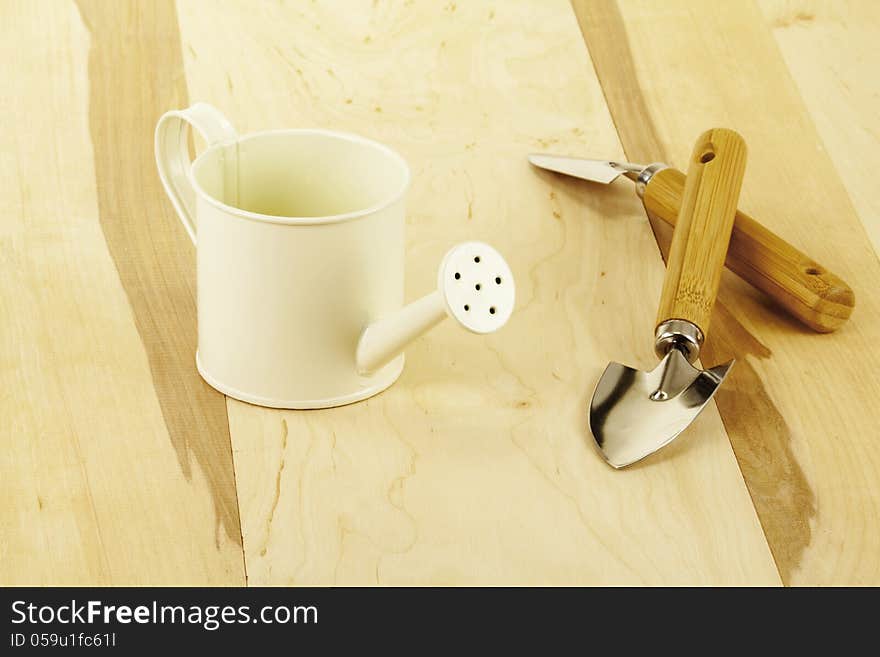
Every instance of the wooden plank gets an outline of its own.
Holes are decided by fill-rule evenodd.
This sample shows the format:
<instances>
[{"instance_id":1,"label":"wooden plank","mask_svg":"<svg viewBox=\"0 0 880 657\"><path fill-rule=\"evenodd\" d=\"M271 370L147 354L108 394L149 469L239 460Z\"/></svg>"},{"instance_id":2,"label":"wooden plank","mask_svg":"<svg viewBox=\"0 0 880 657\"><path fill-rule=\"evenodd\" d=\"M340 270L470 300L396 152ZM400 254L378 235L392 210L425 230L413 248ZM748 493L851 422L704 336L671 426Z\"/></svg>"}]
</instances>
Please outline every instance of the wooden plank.
<instances>
[{"instance_id":1,"label":"wooden plank","mask_svg":"<svg viewBox=\"0 0 880 657\"><path fill-rule=\"evenodd\" d=\"M152 113L151 105L137 107L151 91L145 73L155 64L158 76L167 73L159 47L177 39L173 13L163 12L162 2L131 5L101 3L101 18L89 7L81 7L92 28L101 30L93 42L76 4L45 1L4 3L0 43L4 61L13 62L0 105L7 120L0 127L0 318L0 445L0 584L217 584L243 581L241 543L221 524L214 475L190 454L180 454L163 412L162 388L155 383L156 364L137 329L144 326L131 286L131 271L157 267L156 260L145 261L133 241L151 228L135 229L134 222L156 221L159 189L145 165L151 141L138 112ZM128 226L134 233L121 243L107 234L111 225ZM102 49L106 38L127 43L125 54L116 46L114 60ZM174 328L167 315L155 314L156 331ZM97 19L125 16L122 25L102 25ZM148 39L157 32L168 38L161 44ZM134 71L138 75L124 84L118 78ZM126 26L115 35L108 30ZM126 120L126 131L116 130Z\"/></svg>"},{"instance_id":2,"label":"wooden plank","mask_svg":"<svg viewBox=\"0 0 880 657\"><path fill-rule=\"evenodd\" d=\"M409 201L407 298L430 289L442 253L457 241L475 237L495 243L509 259L517 279L519 306L509 325L496 335L475 338L447 322L407 351L407 371L392 389L362 404L314 412L273 411L230 401L229 410L249 582L254 584L669 583L779 583L778 576L717 413L707 410L683 441L638 467L618 473L602 462L587 437L586 406L593 387L609 359L623 359L643 368L654 362L650 335L664 268L637 204L614 193L585 194L579 184L529 170L525 153L543 149L620 155L621 148L568 5L561 2L375 3L369 6L183 2L177 3L190 96L218 105L241 131L275 127L317 126L361 132L398 148L412 165L414 180Z\"/></svg>"},{"instance_id":3,"label":"wooden plank","mask_svg":"<svg viewBox=\"0 0 880 657\"><path fill-rule=\"evenodd\" d=\"M880 582L880 462L874 444L876 437L875 407L880 389L876 375L880 362L880 307L870 293L880 278L880 266L835 169L825 151L759 10L751 3L701 3L678 0L660 6L650 2L575 2L576 11L628 156L641 159L660 159L682 166L695 135L709 126L721 125L739 130L751 147L740 207L841 275L854 287L858 304L849 324L833 335L810 334L777 312L758 294L728 276L705 356L711 363L731 353L740 358L729 382L717 395L717 403L784 582L795 584L863 584ZM619 81L641 93L627 98L620 92Z\"/></svg>"},{"instance_id":4,"label":"wooden plank","mask_svg":"<svg viewBox=\"0 0 880 657\"><path fill-rule=\"evenodd\" d=\"M877 64L880 60L880 4L872 0L848 0L834 3L809 0L759 0L758 4L772 32L824 146L834 164L876 251L880 253L880 198L877 193L877 172L880 167L880 131L877 124L880 108Z\"/></svg>"}]
</instances>

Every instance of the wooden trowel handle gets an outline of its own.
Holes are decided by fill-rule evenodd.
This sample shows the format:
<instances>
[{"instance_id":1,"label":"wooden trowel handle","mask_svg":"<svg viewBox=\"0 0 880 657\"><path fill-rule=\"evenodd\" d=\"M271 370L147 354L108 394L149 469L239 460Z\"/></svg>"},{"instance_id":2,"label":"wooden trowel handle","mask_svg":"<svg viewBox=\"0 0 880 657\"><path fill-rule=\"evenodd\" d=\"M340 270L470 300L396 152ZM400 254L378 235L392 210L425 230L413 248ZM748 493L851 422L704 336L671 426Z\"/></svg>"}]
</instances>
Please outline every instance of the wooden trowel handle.
<instances>
[{"instance_id":1,"label":"wooden trowel handle","mask_svg":"<svg viewBox=\"0 0 880 657\"><path fill-rule=\"evenodd\" d=\"M853 311L855 300L853 291L845 281L748 215L738 210L736 215L725 265L742 278L771 297L793 316L815 331L823 333L832 332L845 323ZM684 173L671 167L654 173L644 191L643 200L647 211L674 226L681 208L686 178Z\"/></svg>"},{"instance_id":2,"label":"wooden trowel handle","mask_svg":"<svg viewBox=\"0 0 880 657\"><path fill-rule=\"evenodd\" d=\"M706 131L697 139L689 164L680 211L675 225L657 319L657 326L669 320L686 320L696 325L706 337L727 252L746 164L746 145L741 136L732 130L716 128Z\"/></svg>"}]
</instances>

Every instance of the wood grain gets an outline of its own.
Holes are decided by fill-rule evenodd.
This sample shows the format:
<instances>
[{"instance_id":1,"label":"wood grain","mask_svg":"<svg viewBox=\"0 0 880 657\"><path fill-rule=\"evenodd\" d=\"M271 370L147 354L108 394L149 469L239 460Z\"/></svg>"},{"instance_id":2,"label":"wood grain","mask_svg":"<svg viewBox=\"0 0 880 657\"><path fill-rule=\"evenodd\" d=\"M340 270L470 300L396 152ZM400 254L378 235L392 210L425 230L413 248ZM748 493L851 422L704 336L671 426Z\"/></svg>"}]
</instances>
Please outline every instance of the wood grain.
<instances>
[{"instance_id":1,"label":"wood grain","mask_svg":"<svg viewBox=\"0 0 880 657\"><path fill-rule=\"evenodd\" d=\"M530 170L524 155L539 148L618 155L621 148L569 7L564 3L381 3L356 11L332 5L211 4L186 0L178 4L189 95L222 108L241 132L263 128L317 126L354 131L389 143L407 157L415 174L409 203L407 299L430 290L439 257L457 240L477 238L497 244L517 276L519 306L510 323L498 334L475 338L447 322L407 351L407 368L398 383L380 396L352 406L312 412L274 411L229 401L229 413L249 581L253 584L374 583L385 584L778 583L778 576L716 411L706 411L686 439L629 472L613 472L593 450L586 428L587 399L608 360L625 358L639 367L656 361L650 336L664 268L639 207L612 194L585 195L577 184Z\"/></svg>"},{"instance_id":2,"label":"wood grain","mask_svg":"<svg viewBox=\"0 0 880 657\"><path fill-rule=\"evenodd\" d=\"M159 116L168 108L188 105L174 0L133 2L108 4L100 0L76 0L92 38L89 65L90 102L89 113L101 226L133 311L136 326L148 356L156 390L171 441L184 475L189 477L195 464L205 473L214 502L217 527L233 542L240 543L240 528L224 395L207 386L194 369L196 343L195 262L193 247L162 190L156 169L151 135ZM137 38L131 39L129 26L136 26Z\"/></svg>"},{"instance_id":3,"label":"wood grain","mask_svg":"<svg viewBox=\"0 0 880 657\"><path fill-rule=\"evenodd\" d=\"M0 51L11 67L0 108L9 119L0 129L0 446L0 584L236 584L244 581L243 551L254 583L778 583L778 572L787 584L880 584L880 469L875 442L880 305L867 296L879 279L875 158L877 10L873 3L759 0L761 11L749 3L574 2L592 66L569 10L561 3L375 3L363 7L200 2L147 2L41 2L5 2ZM414 167L408 231L408 299L430 289L437 260L451 243L473 237L496 243L510 260L519 283L519 309L502 333L479 339L444 325L408 351L407 371L393 389L361 405L308 413L273 411L228 401L243 532L240 536L224 399L202 385L191 362L195 336L192 251L159 187L152 164L152 128L161 111L186 104L190 96L221 106L241 131L284 126L320 126L361 132L399 148ZM694 134L710 125L731 125L751 144L742 205L783 237L851 282L862 304L838 334L810 335L735 276L724 274L704 358L740 360L716 398L720 415L710 408L682 441L629 472L610 472L588 444L585 409L593 385L609 359L643 367L654 363L650 335L663 269L641 211L626 191L593 188L528 169L524 153L539 150L684 163ZM660 248L668 248L671 230L651 220Z\"/></svg>"},{"instance_id":4,"label":"wood grain","mask_svg":"<svg viewBox=\"0 0 880 657\"><path fill-rule=\"evenodd\" d=\"M871 0L847 0L843 2L818 2L814 0L759 0L758 4L772 33L818 133L822 140L820 146L831 159L876 250L880 254L880 197L877 193L877 172L880 167L880 130L877 125L880 114L880 95L877 82L880 57L880 4Z\"/></svg>"},{"instance_id":5,"label":"wood grain","mask_svg":"<svg viewBox=\"0 0 880 657\"><path fill-rule=\"evenodd\" d=\"M656 322L657 326L671 319L682 319L692 322L707 336L731 234L747 158L747 147L741 136L729 129L714 128L704 132L698 137L689 161L687 178L671 244Z\"/></svg>"},{"instance_id":6,"label":"wood grain","mask_svg":"<svg viewBox=\"0 0 880 657\"><path fill-rule=\"evenodd\" d=\"M788 241L840 273L862 299L849 324L835 334L820 337L802 332L745 286L726 281L737 294L723 294L726 305L716 311L736 320L715 318L705 358L721 360L719 352L729 349L741 360L716 400L784 582L794 584L867 584L880 582L880 527L874 520L880 511L880 461L873 446L876 436L873 408L880 390L875 375L880 355L875 347L880 336L880 306L866 294L880 279L880 266L838 176L826 153L774 42L754 5L747 3L706 4L678 1L659 7L650 3L575 3L580 22L606 91L622 65L642 90L645 106L609 105L616 118L618 111L654 126L653 138L642 142L640 133L620 133L625 145L632 140L634 153L661 141L665 159L674 164L687 158L689 135L707 125L728 125L742 133L750 145L750 163L743 188L742 205ZM617 26L612 30L598 30L597 12L604 26ZM615 51L620 59L596 56ZM720 334L721 325L735 327Z\"/></svg>"},{"instance_id":7,"label":"wood grain","mask_svg":"<svg viewBox=\"0 0 880 657\"><path fill-rule=\"evenodd\" d=\"M0 39L3 61L13 62L0 105L6 119L0 127L0 322L0 499L0 584L65 585L178 584L218 584L242 582L241 546L217 522L212 478L198 465L184 472L175 453L154 383L151 359L137 330L138 321L116 265L122 260L140 258L139 251L111 254L102 228L136 214L139 221L150 221L156 197L131 150L141 142L133 123L125 138L104 145L89 114L97 99L88 73L99 74L89 31L73 2L4 2ZM139 51L137 35L164 29L149 15L128 14L123 35L130 47L125 57L156 57ZM104 103L109 128L133 114L142 95L126 96L116 87L116 118ZM119 205L107 216L102 196L120 193ZM109 156L122 173L111 181L105 178L110 161L97 161ZM103 6L109 12L123 5Z\"/></svg>"}]
</instances>

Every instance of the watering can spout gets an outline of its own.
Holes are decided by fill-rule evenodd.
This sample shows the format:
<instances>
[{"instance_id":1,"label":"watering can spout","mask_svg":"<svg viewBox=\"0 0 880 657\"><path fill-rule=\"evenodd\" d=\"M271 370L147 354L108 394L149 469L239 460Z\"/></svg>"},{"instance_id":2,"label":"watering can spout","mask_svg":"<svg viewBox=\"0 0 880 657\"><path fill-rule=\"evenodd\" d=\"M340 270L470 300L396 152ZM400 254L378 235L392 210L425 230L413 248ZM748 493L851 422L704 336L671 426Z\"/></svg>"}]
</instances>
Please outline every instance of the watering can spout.
<instances>
[{"instance_id":1,"label":"watering can spout","mask_svg":"<svg viewBox=\"0 0 880 657\"><path fill-rule=\"evenodd\" d=\"M504 259L492 246L479 242L465 242L454 247L444 256L438 271L438 289L368 326L362 334L357 347L356 360L359 373L368 375L378 370L399 355L407 345L449 316L470 331L481 334L494 332L506 323L513 309L515 298L515 287L512 273Z\"/></svg>"},{"instance_id":2,"label":"watering can spout","mask_svg":"<svg viewBox=\"0 0 880 657\"><path fill-rule=\"evenodd\" d=\"M397 311L375 322L366 328L359 341L357 351L357 367L360 374L368 375L376 371L399 355L408 344L432 328L446 317L446 310L440 291L435 291L411 303Z\"/></svg>"}]
</instances>

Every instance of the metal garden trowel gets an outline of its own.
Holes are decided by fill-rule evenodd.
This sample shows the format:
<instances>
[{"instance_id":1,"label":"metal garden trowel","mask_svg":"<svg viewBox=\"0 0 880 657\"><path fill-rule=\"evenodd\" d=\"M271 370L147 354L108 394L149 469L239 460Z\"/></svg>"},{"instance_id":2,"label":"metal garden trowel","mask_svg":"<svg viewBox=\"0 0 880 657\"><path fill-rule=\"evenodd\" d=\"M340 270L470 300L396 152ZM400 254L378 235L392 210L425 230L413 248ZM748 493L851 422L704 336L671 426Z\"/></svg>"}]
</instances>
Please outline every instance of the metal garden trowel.
<instances>
[{"instance_id":1,"label":"metal garden trowel","mask_svg":"<svg viewBox=\"0 0 880 657\"><path fill-rule=\"evenodd\" d=\"M707 332L730 239L746 162L746 145L738 133L727 129L711 129L700 136L693 151L671 245L655 333L655 350L661 361L652 371L644 372L613 362L608 365L596 387L590 404L589 423L595 440L607 462L616 468L625 467L655 452L670 442L692 422L711 399L729 371L734 361L705 370L695 365Z\"/></svg>"}]
</instances>

